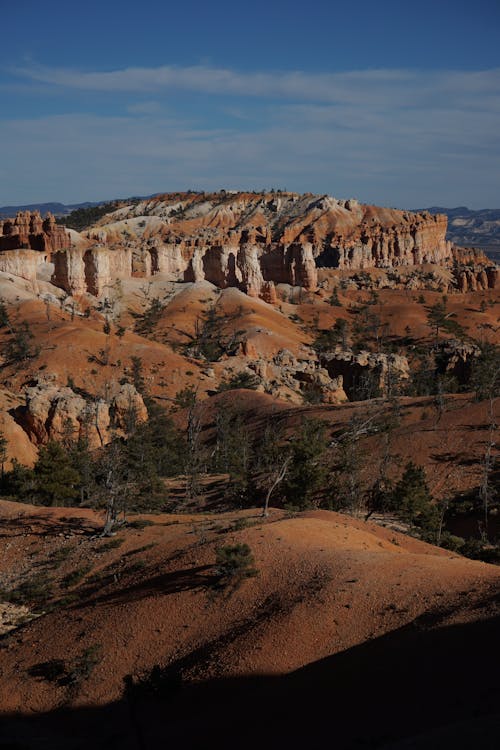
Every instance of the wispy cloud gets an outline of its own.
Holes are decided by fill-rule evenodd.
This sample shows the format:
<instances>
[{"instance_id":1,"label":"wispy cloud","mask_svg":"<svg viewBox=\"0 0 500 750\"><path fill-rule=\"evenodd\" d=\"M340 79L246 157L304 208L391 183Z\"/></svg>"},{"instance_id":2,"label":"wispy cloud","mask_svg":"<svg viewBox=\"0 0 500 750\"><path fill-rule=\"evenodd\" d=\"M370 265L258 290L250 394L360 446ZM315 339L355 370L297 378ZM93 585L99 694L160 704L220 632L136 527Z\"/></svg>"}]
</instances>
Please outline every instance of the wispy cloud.
<instances>
[{"instance_id":1,"label":"wispy cloud","mask_svg":"<svg viewBox=\"0 0 500 750\"><path fill-rule=\"evenodd\" d=\"M377 102L380 106L397 101L400 106L417 107L437 101L444 95L448 100L458 104L481 98L490 98L490 104L498 108L500 93L500 68L482 71L419 71L399 69L361 70L336 73L274 72L239 72L231 69L200 66L162 66L154 68L128 68L112 71L87 72L41 66L13 68L18 76L59 87L93 91L120 92L138 92L177 89L194 92L255 97L276 97L305 101L352 103L359 102L361 96L369 103Z\"/></svg>"},{"instance_id":2,"label":"wispy cloud","mask_svg":"<svg viewBox=\"0 0 500 750\"><path fill-rule=\"evenodd\" d=\"M88 112L0 120L3 155L0 165L0 203L31 202L42 198L74 201L186 188L211 189L220 187L258 189L269 186L355 196L368 201L408 207L429 204L493 204L499 190L500 158L500 69L480 71L434 71L374 70L337 73L246 73L206 66L135 68L106 72L82 72L31 65L16 69L22 83L37 81L58 94L58 102L64 101L64 95L85 90ZM101 105L103 99L114 116L102 115ZM204 93L201 107L192 93Z\"/></svg>"},{"instance_id":3,"label":"wispy cloud","mask_svg":"<svg viewBox=\"0 0 500 750\"><path fill-rule=\"evenodd\" d=\"M160 102L152 100L148 101L143 101L131 104L127 106L127 111L133 114L141 114L148 115L157 114L162 111L162 106Z\"/></svg>"}]
</instances>

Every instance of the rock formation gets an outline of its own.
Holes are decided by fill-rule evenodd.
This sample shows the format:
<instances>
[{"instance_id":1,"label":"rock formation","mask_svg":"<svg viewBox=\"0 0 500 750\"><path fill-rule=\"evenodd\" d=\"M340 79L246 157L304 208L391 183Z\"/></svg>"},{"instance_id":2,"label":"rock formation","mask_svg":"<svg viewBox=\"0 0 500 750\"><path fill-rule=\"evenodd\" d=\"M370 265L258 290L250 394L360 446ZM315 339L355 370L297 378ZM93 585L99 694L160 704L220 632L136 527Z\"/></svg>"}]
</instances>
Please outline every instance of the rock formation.
<instances>
[{"instance_id":1,"label":"rock formation","mask_svg":"<svg viewBox=\"0 0 500 750\"><path fill-rule=\"evenodd\" d=\"M43 221L38 213L20 212L16 218L3 223L0 250L26 248L42 252L54 265L53 283L72 294L89 293L99 297L106 286L118 278L143 277L160 274L173 281L209 281L221 288L236 286L250 295L269 300L276 299L274 284L283 283L313 291L317 289L319 267L364 271L373 267L395 271L428 263L454 268L455 287L460 291L491 288L498 282L497 269L485 257L469 263L446 239L447 217L426 212L414 213L359 204L356 200L341 201L329 196L301 195L290 193L222 193L213 194L169 194L132 205L124 205L104 217L71 246L71 236L49 216ZM0 271L12 264L12 260L0 254Z\"/></svg>"},{"instance_id":2,"label":"rock formation","mask_svg":"<svg viewBox=\"0 0 500 750\"><path fill-rule=\"evenodd\" d=\"M242 354L251 360L246 369L258 377L260 384L257 389L270 394L276 397L286 399L290 402L300 404L311 398L324 403L338 404L347 401L347 397L342 385L342 377L334 378L330 377L329 372L315 360L312 351L310 358L297 358L287 349L281 350L270 360L260 358L256 349L248 342L242 342Z\"/></svg>"},{"instance_id":3,"label":"rock formation","mask_svg":"<svg viewBox=\"0 0 500 750\"><path fill-rule=\"evenodd\" d=\"M470 342L451 339L442 342L436 347L438 367L439 372L448 374L456 378L459 384L469 383L471 379L473 360L481 355L481 350L479 346Z\"/></svg>"},{"instance_id":4,"label":"rock formation","mask_svg":"<svg viewBox=\"0 0 500 750\"><path fill-rule=\"evenodd\" d=\"M17 249L0 252L0 271L20 277L29 281L36 285L37 271L40 261L40 255L36 251L27 249Z\"/></svg>"},{"instance_id":5,"label":"rock formation","mask_svg":"<svg viewBox=\"0 0 500 750\"><path fill-rule=\"evenodd\" d=\"M29 249L48 254L69 247L71 243L69 234L63 226L57 225L54 216L49 212L43 220L39 211L19 211L14 219L0 220L0 251L23 249Z\"/></svg>"},{"instance_id":6,"label":"rock formation","mask_svg":"<svg viewBox=\"0 0 500 750\"><path fill-rule=\"evenodd\" d=\"M338 347L332 352L328 352L320 354L320 364L328 373L331 378L339 379L349 400L358 400L374 397L378 395L388 395L402 381L408 380L410 373L409 363L406 357L394 354L373 353L366 351L355 353L351 350Z\"/></svg>"},{"instance_id":7,"label":"rock formation","mask_svg":"<svg viewBox=\"0 0 500 750\"><path fill-rule=\"evenodd\" d=\"M62 387L48 378L40 378L35 384L25 388L25 405L14 410L13 415L15 420L24 430L32 442L37 445L46 443L50 439L61 440L70 434L74 439L87 437L91 449L97 448L111 440L111 430L124 430L128 416L132 409L139 423L147 419L147 411L141 396L131 384L113 385L107 399L89 399L67 387Z\"/></svg>"}]
</instances>

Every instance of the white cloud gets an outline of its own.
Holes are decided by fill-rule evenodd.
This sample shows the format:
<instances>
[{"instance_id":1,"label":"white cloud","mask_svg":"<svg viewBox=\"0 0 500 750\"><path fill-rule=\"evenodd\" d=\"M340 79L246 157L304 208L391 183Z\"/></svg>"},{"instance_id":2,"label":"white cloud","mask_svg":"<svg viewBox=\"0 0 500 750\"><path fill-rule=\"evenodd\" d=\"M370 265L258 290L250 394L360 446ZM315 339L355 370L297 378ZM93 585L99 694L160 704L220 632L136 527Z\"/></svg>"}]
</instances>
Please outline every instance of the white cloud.
<instances>
[{"instance_id":1,"label":"white cloud","mask_svg":"<svg viewBox=\"0 0 500 750\"><path fill-rule=\"evenodd\" d=\"M500 91L500 68L482 71L422 71L390 69L350 71L335 73L275 72L240 72L229 69L201 66L164 66L153 68L129 68L106 72L86 72L40 66L33 66L12 69L17 75L46 84L73 89L113 92L133 92L158 91L172 88L211 94L285 98L300 101L355 103L363 99L368 103L384 106L388 104L415 107L429 105L445 96L447 101L457 103L469 103L473 100L495 97L497 110Z\"/></svg>"},{"instance_id":2,"label":"white cloud","mask_svg":"<svg viewBox=\"0 0 500 750\"><path fill-rule=\"evenodd\" d=\"M143 114L147 115L156 114L160 113L162 110L162 106L160 102L152 100L148 101L142 101L130 104L126 107L128 112L134 114Z\"/></svg>"},{"instance_id":3,"label":"white cloud","mask_svg":"<svg viewBox=\"0 0 500 750\"><path fill-rule=\"evenodd\" d=\"M31 81L36 80L62 94L68 90L106 92L107 103L128 98L123 116L101 116L92 112L0 121L3 156L0 166L0 204L55 199L69 202L177 189L257 188L272 186L356 196L363 200L400 206L469 204L474 208L498 202L500 163L500 70L429 72L394 70L355 71L340 73L244 73L202 66L180 68L166 66L91 73L35 67L17 71ZM194 110L192 98L184 111L174 90L219 95L203 98L203 106ZM175 117L164 115L165 100L170 112L180 111ZM84 98L92 106L92 93ZM140 91L140 101L130 101Z\"/></svg>"},{"instance_id":4,"label":"white cloud","mask_svg":"<svg viewBox=\"0 0 500 750\"><path fill-rule=\"evenodd\" d=\"M351 121L351 127L333 127L326 115L349 122L352 112L324 111L301 109L296 113L285 107L281 110L273 109L273 115L258 132L242 132L234 128L200 128L159 117L102 117L91 115L69 115L0 122L0 139L5 148L0 171L0 204L55 199L68 202L178 189L211 189L219 187L257 189L267 186L332 193L340 197L356 196L365 201L406 207L428 204L484 204L488 191L493 192L500 169L498 151L474 149L473 117L445 143L446 117L426 129L422 116L412 125L412 118L373 127L373 121ZM464 200L465 195L474 195L475 201Z\"/></svg>"}]
</instances>

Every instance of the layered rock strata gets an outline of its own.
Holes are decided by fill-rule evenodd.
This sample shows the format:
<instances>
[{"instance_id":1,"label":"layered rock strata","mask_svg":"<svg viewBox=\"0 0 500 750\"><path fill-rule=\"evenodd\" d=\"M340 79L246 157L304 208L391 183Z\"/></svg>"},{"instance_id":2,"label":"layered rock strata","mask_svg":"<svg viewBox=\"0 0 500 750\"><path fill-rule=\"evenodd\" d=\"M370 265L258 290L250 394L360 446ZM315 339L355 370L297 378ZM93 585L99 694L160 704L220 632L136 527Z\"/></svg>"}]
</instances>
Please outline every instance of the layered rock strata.
<instances>
[{"instance_id":1,"label":"layered rock strata","mask_svg":"<svg viewBox=\"0 0 500 750\"><path fill-rule=\"evenodd\" d=\"M363 351L355 353L351 350L338 347L335 351L321 354L318 360L311 358L312 354L306 358L298 358L286 349L281 350L270 360L259 358L258 352L247 344L242 346L242 354L250 359L246 369L256 375L260 382L258 389L280 398L285 398L298 404L311 399L326 403L336 404L380 396L388 396L397 392L398 386L410 378L410 370L408 360L404 356Z\"/></svg>"},{"instance_id":2,"label":"layered rock strata","mask_svg":"<svg viewBox=\"0 0 500 750\"><path fill-rule=\"evenodd\" d=\"M42 218L39 211L19 211L14 219L6 219L0 222L0 251L23 249L29 249L48 254L69 247L71 243L70 236L63 226L57 224L55 218L51 213L47 213L46 217Z\"/></svg>"},{"instance_id":3,"label":"layered rock strata","mask_svg":"<svg viewBox=\"0 0 500 750\"><path fill-rule=\"evenodd\" d=\"M173 281L209 281L221 288L236 286L250 295L269 300L276 299L275 284L284 283L314 292L318 284L318 267L360 271L376 267L391 271L431 263L454 269L454 287L461 291L491 288L499 281L495 266L466 262L446 239L447 217L426 212L416 213L363 205L354 200L341 201L329 196L301 195L290 193L228 193L223 191L215 194L169 194L131 205L124 205L107 215L70 247L70 236L49 216L43 221L38 213L21 212L15 219L3 222L0 248L7 251L24 247L44 253L45 259L54 262L53 283L72 294L88 293L98 296L117 278L144 277L160 274ZM0 271L13 263L0 252Z\"/></svg>"}]
</instances>

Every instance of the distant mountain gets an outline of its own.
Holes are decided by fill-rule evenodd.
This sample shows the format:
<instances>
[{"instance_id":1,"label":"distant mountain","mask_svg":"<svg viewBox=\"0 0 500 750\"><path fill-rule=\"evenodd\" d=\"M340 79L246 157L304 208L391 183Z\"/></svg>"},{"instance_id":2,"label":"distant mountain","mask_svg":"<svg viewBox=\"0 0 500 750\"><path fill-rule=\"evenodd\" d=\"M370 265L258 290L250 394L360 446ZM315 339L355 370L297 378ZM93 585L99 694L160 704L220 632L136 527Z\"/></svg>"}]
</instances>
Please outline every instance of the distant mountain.
<instances>
[{"instance_id":1,"label":"distant mountain","mask_svg":"<svg viewBox=\"0 0 500 750\"><path fill-rule=\"evenodd\" d=\"M500 262L500 209L489 209L471 210L466 207L446 208L434 206L426 209L431 213L447 214L449 220L447 238L459 246L482 248L495 262Z\"/></svg>"},{"instance_id":2,"label":"distant mountain","mask_svg":"<svg viewBox=\"0 0 500 750\"><path fill-rule=\"evenodd\" d=\"M22 205L0 206L0 218L5 218L14 217L18 211L23 211L27 210L32 211L39 210L43 217L48 212L52 213L57 217L67 216L75 210L88 208L118 201L123 202L131 201L131 202L153 198L156 194L145 196L138 196L92 202L84 202L76 204L65 204L57 202L38 203Z\"/></svg>"},{"instance_id":3,"label":"distant mountain","mask_svg":"<svg viewBox=\"0 0 500 750\"><path fill-rule=\"evenodd\" d=\"M102 201L97 202L87 202L76 204L70 204L68 205L57 202L39 203L25 205L9 206L0 206L0 218L14 217L18 211L26 211L24 210L34 211L39 210L43 217L48 212L52 213L56 216L63 216L67 215L76 209L92 207L93 206L100 205Z\"/></svg>"}]
</instances>

